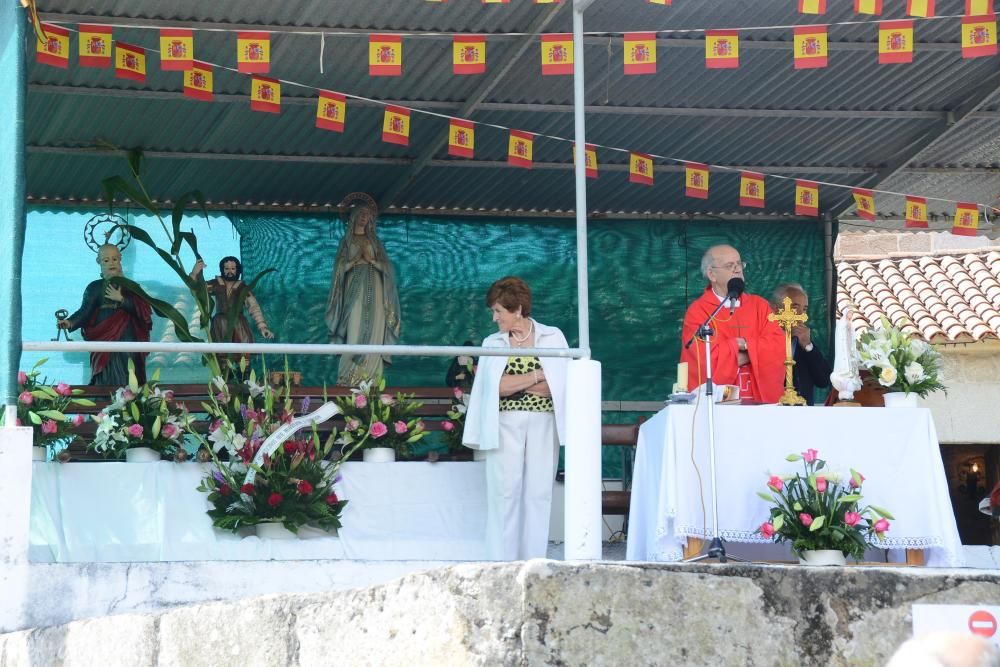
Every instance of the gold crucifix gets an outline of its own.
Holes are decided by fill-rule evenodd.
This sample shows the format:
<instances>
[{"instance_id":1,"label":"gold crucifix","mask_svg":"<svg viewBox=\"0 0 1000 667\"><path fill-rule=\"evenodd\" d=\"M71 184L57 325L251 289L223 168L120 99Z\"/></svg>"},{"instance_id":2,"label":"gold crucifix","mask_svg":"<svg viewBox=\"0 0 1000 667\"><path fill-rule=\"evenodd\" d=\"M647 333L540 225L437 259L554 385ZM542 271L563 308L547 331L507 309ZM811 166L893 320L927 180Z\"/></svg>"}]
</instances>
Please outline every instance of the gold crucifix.
<instances>
[{"instance_id":1,"label":"gold crucifix","mask_svg":"<svg viewBox=\"0 0 1000 667\"><path fill-rule=\"evenodd\" d=\"M807 401L796 392L793 382L793 368L795 364L792 352L792 328L799 324L808 322L808 315L804 313L796 313L791 306L791 299L785 295L783 302L783 307L776 313L769 314L767 319L778 323L784 331L786 340L785 379L784 393L779 400L779 405L807 405Z\"/></svg>"}]
</instances>

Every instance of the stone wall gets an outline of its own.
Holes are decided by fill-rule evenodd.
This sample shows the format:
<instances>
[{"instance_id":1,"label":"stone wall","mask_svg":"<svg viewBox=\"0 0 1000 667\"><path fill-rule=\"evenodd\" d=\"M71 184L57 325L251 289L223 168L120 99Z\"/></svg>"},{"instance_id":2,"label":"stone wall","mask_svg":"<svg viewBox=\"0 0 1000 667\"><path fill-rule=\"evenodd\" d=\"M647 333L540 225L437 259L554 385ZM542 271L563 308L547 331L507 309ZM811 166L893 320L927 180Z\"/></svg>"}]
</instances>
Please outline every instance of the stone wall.
<instances>
[{"instance_id":1,"label":"stone wall","mask_svg":"<svg viewBox=\"0 0 1000 667\"><path fill-rule=\"evenodd\" d=\"M920 402L932 410L939 439L942 444L1000 444L1000 411L997 407L1000 396L1000 341L991 340L962 345L942 345L936 347L942 355L942 363L947 393L936 391Z\"/></svg>"}]
</instances>

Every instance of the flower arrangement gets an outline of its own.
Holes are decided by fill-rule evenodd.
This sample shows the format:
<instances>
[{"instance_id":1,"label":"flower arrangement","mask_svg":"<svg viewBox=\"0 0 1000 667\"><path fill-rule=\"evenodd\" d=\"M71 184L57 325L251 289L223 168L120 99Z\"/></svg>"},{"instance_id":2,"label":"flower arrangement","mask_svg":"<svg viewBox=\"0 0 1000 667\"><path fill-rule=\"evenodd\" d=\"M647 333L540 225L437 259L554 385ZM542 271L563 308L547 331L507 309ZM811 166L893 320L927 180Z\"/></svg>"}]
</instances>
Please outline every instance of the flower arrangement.
<instances>
[{"instance_id":1,"label":"flower arrangement","mask_svg":"<svg viewBox=\"0 0 1000 667\"><path fill-rule=\"evenodd\" d=\"M70 442L78 437L72 430L81 426L87 418L79 413L71 418L66 413L72 406L91 407L95 405L92 400L73 397L83 393L82 389L73 389L66 383L49 384L47 378L41 376L40 368L48 359L42 357L27 373L19 370L18 377L17 425L30 426L33 430L33 446L43 447L63 442Z\"/></svg>"},{"instance_id":2,"label":"flower arrangement","mask_svg":"<svg viewBox=\"0 0 1000 667\"><path fill-rule=\"evenodd\" d=\"M447 418L441 422L445 440L448 446L448 451L452 453L464 450L462 443L469 398L469 394L458 387L453 387L453 393L454 397L450 408L446 414Z\"/></svg>"},{"instance_id":3,"label":"flower arrangement","mask_svg":"<svg viewBox=\"0 0 1000 667\"><path fill-rule=\"evenodd\" d=\"M345 448L361 440L367 439L365 448L384 447L393 448L402 459L411 456L411 446L427 435L423 423L416 414L422 403L413 399L412 395L398 393L394 396L385 393L385 378L363 381L347 395L334 399L344 415L345 426L336 442Z\"/></svg>"},{"instance_id":4,"label":"flower arrangement","mask_svg":"<svg viewBox=\"0 0 1000 667\"><path fill-rule=\"evenodd\" d=\"M111 403L94 418L98 425L94 439L89 448L109 458L121 458L126 449L144 447L152 449L161 454L183 460L187 456L181 455L184 436L190 431L191 417L185 409L175 404L172 390L163 391L157 386L159 381L159 369L145 385L138 385L133 361L129 360L129 382L127 386L118 388L113 395Z\"/></svg>"},{"instance_id":5,"label":"flower arrangement","mask_svg":"<svg viewBox=\"0 0 1000 667\"><path fill-rule=\"evenodd\" d=\"M912 338L891 325L883 316L880 323L860 336L858 347L860 361L863 367L870 370L880 385L891 391L917 394L922 397L932 391L946 389L941 381L940 355L931 345L921 340Z\"/></svg>"},{"instance_id":6,"label":"flower arrangement","mask_svg":"<svg viewBox=\"0 0 1000 667\"><path fill-rule=\"evenodd\" d=\"M790 462L803 461L804 473L786 476L770 475L767 485L769 492L757 492L761 498L776 505L770 509L770 518L755 531L764 537L779 542L789 541L796 552L830 549L837 550L856 559L861 559L869 542L880 540L890 527L889 520L894 518L887 510L871 505L861 507L863 475L852 469L846 484L842 483L839 475L825 470L826 462L819 458L817 450L809 449L799 454L791 454L785 459Z\"/></svg>"}]
</instances>

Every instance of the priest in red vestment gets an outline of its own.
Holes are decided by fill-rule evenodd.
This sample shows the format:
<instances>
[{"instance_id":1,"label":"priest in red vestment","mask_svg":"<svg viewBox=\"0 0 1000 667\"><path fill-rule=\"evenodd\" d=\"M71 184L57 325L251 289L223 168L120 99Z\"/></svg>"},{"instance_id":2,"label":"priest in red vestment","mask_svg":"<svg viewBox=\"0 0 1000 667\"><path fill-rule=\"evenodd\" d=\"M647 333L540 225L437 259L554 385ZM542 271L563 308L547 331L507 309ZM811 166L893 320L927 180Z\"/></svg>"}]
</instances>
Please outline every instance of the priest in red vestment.
<instances>
[{"instance_id":1,"label":"priest in red vestment","mask_svg":"<svg viewBox=\"0 0 1000 667\"><path fill-rule=\"evenodd\" d=\"M777 324L768 320L771 309L765 298L745 293L730 307L727 297L727 284L734 276L742 279L745 265L736 249L727 245L718 245L708 249L702 259L701 270L709 283L704 292L687 310L683 324L681 361L688 363L688 390L694 390L706 381L706 368L703 343L698 339L686 346L699 327L723 301L727 305L713 318L712 327L715 333L711 341L711 362L714 385L730 384L740 386L740 398L763 403L776 403L783 394L785 349L785 335Z\"/></svg>"}]
</instances>

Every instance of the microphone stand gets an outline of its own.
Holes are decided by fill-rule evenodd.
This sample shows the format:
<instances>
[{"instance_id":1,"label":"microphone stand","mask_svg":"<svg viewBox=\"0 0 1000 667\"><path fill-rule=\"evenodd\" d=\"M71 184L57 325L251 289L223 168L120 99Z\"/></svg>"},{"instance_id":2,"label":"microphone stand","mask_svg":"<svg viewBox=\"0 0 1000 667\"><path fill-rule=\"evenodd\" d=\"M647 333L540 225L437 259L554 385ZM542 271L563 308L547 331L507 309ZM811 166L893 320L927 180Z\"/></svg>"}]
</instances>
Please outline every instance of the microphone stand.
<instances>
[{"instance_id":1,"label":"microphone stand","mask_svg":"<svg viewBox=\"0 0 1000 667\"><path fill-rule=\"evenodd\" d=\"M719 528L715 438L714 409L714 386L712 377L711 354L711 339L715 334L712 325L712 320L722 309L727 301L731 303L735 300L731 292L716 308L707 319L697 330L694 336L686 343L685 347L689 347L693 342L697 338L703 341L706 364L706 387L708 430L709 440L710 474L712 485L712 498L713 528L712 537L706 552L684 560L684 562L697 562L708 559L718 559L718 563L725 563L729 560L743 562L750 562L745 559L734 556L727 556L725 545L720 536Z\"/></svg>"}]
</instances>

